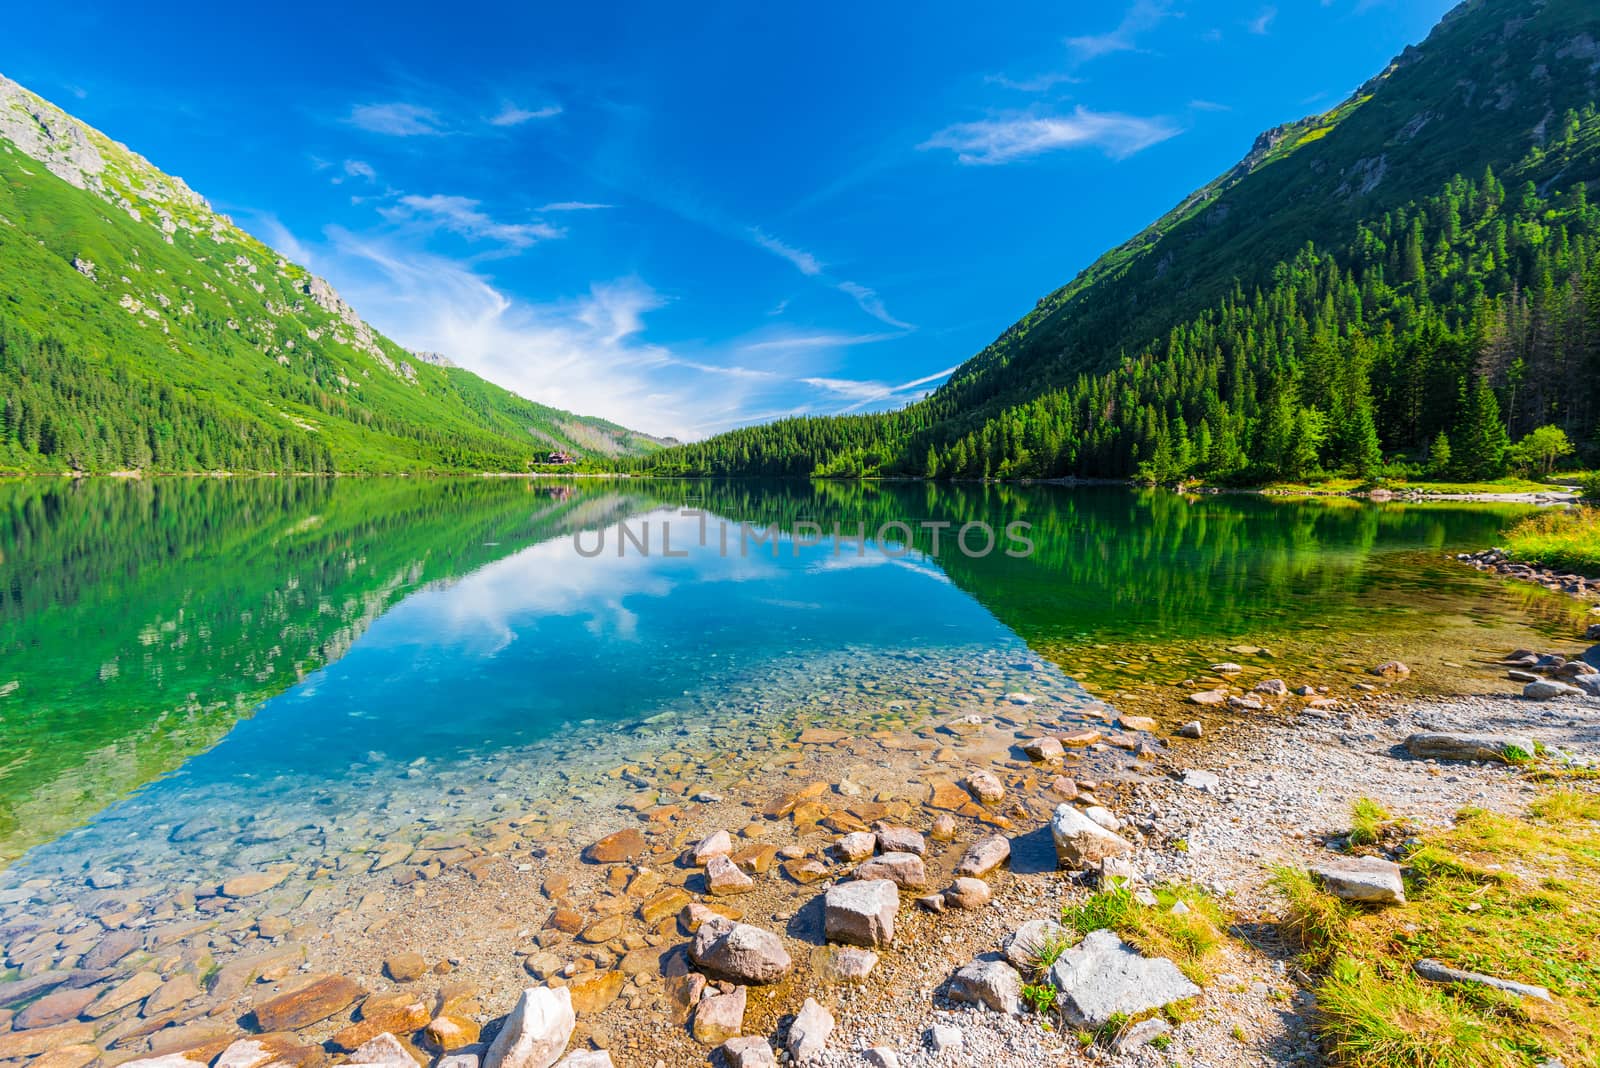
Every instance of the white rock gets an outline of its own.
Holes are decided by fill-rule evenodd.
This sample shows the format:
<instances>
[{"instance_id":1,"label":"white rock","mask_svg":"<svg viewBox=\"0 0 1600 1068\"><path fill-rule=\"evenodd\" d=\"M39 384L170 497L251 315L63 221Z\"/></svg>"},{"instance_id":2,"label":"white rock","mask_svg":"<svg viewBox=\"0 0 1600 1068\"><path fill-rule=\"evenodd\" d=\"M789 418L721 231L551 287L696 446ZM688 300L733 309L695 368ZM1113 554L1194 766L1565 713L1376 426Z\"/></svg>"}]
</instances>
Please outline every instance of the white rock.
<instances>
[{"instance_id":1,"label":"white rock","mask_svg":"<svg viewBox=\"0 0 1600 1068\"><path fill-rule=\"evenodd\" d=\"M733 852L733 845L730 833L725 830L719 830L705 838L695 847L693 856L695 866L705 867L713 856L721 855L725 856Z\"/></svg>"},{"instance_id":2,"label":"white rock","mask_svg":"<svg viewBox=\"0 0 1600 1068\"><path fill-rule=\"evenodd\" d=\"M944 1024L935 1024L928 1031L926 1037L928 1045L936 1055L962 1050L964 1043L963 1033L958 1026Z\"/></svg>"},{"instance_id":3,"label":"white rock","mask_svg":"<svg viewBox=\"0 0 1600 1068\"><path fill-rule=\"evenodd\" d=\"M717 854L710 857L706 866L706 881L709 892L715 896L728 896L748 892L754 888L754 880L744 872L726 854Z\"/></svg>"},{"instance_id":4,"label":"white rock","mask_svg":"<svg viewBox=\"0 0 1600 1068\"><path fill-rule=\"evenodd\" d=\"M957 866L956 871L957 876L975 876L980 877L988 874L1009 859L1011 851L1010 842L1004 835L994 834L979 840L968 849Z\"/></svg>"},{"instance_id":5,"label":"white rock","mask_svg":"<svg viewBox=\"0 0 1600 1068\"><path fill-rule=\"evenodd\" d=\"M1070 804L1064 803L1057 807L1051 822L1051 833L1060 867L1074 869L1086 869L1106 857L1119 855L1132 851L1133 847L1130 843L1099 825Z\"/></svg>"},{"instance_id":6,"label":"white rock","mask_svg":"<svg viewBox=\"0 0 1600 1068\"><path fill-rule=\"evenodd\" d=\"M570 1040L575 1023L570 994L565 988L533 987L525 990L484 1057L484 1068L549 1068L562 1054Z\"/></svg>"},{"instance_id":7,"label":"white rock","mask_svg":"<svg viewBox=\"0 0 1600 1068\"><path fill-rule=\"evenodd\" d=\"M729 1039L719 1048L729 1068L776 1068L776 1059L772 1049L765 1038L760 1036L742 1036Z\"/></svg>"},{"instance_id":8,"label":"white rock","mask_svg":"<svg viewBox=\"0 0 1600 1068\"><path fill-rule=\"evenodd\" d=\"M562 1058L554 1068L616 1068L609 1052L605 1050L589 1050L587 1051L573 1051Z\"/></svg>"},{"instance_id":9,"label":"white rock","mask_svg":"<svg viewBox=\"0 0 1600 1068\"><path fill-rule=\"evenodd\" d=\"M1115 1015L1136 1015L1201 993L1169 959L1143 957L1113 932L1105 929L1090 932L1079 945L1067 950L1050 969L1049 980L1059 990L1058 1005L1064 1019L1073 1026L1095 1029L1105 1026Z\"/></svg>"},{"instance_id":10,"label":"white rock","mask_svg":"<svg viewBox=\"0 0 1600 1068\"><path fill-rule=\"evenodd\" d=\"M926 843L923 835L909 828L900 826L886 826L879 829L876 835L878 847L885 853L911 853L923 857L926 852Z\"/></svg>"},{"instance_id":11,"label":"white rock","mask_svg":"<svg viewBox=\"0 0 1600 1068\"><path fill-rule=\"evenodd\" d=\"M880 1046L876 1046L868 1049L864 1052L863 1056L867 1063L875 1068L899 1068L898 1056L892 1048Z\"/></svg>"},{"instance_id":12,"label":"white rock","mask_svg":"<svg viewBox=\"0 0 1600 1068\"><path fill-rule=\"evenodd\" d=\"M980 770L969 773L965 781L965 786L975 799L986 804L996 804L1005 797L1004 787L996 776L987 771Z\"/></svg>"},{"instance_id":13,"label":"white rock","mask_svg":"<svg viewBox=\"0 0 1600 1068\"><path fill-rule=\"evenodd\" d=\"M855 871L855 878L859 880L873 880L888 879L901 888L912 889L927 886L926 870L922 857L912 853L886 853L862 863Z\"/></svg>"},{"instance_id":14,"label":"white rock","mask_svg":"<svg viewBox=\"0 0 1600 1068\"><path fill-rule=\"evenodd\" d=\"M1089 806L1083 810L1083 814L1105 829L1114 832L1119 831L1123 825L1121 819L1107 809L1101 806Z\"/></svg>"},{"instance_id":15,"label":"white rock","mask_svg":"<svg viewBox=\"0 0 1600 1068\"><path fill-rule=\"evenodd\" d=\"M351 1066L370 1066L370 1068L418 1068L418 1062L402 1045L393 1034L386 1032L378 1035L352 1052L347 1063Z\"/></svg>"},{"instance_id":16,"label":"white rock","mask_svg":"<svg viewBox=\"0 0 1600 1068\"><path fill-rule=\"evenodd\" d=\"M846 834L835 843L835 852L847 862L856 862L872 856L876 848L877 838L872 832L862 831Z\"/></svg>"},{"instance_id":17,"label":"white rock","mask_svg":"<svg viewBox=\"0 0 1600 1068\"><path fill-rule=\"evenodd\" d=\"M696 932L689 951L690 958L703 969L718 976L738 982L767 983L781 979L792 970L792 961L781 940L777 935L758 927L732 921L720 916L713 916L702 923Z\"/></svg>"},{"instance_id":18,"label":"white rock","mask_svg":"<svg viewBox=\"0 0 1600 1068\"><path fill-rule=\"evenodd\" d=\"M786 1048L793 1063L803 1065L821 1056L828 1038L834 1030L835 1020L832 1014L813 999L807 998L791 1025L786 1043Z\"/></svg>"}]
</instances>

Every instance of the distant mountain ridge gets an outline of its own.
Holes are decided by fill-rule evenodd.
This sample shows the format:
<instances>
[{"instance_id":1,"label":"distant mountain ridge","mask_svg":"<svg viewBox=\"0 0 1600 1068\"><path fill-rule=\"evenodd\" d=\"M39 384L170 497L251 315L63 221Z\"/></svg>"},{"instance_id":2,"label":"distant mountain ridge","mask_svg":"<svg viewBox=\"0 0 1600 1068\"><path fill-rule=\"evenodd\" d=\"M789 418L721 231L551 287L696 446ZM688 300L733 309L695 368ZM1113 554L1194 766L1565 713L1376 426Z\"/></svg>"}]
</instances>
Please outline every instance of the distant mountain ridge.
<instances>
[{"instance_id":1,"label":"distant mountain ridge","mask_svg":"<svg viewBox=\"0 0 1600 1068\"><path fill-rule=\"evenodd\" d=\"M238 228L187 184L7 78L0 76L0 463L0 470L193 470L402 471L525 470L553 451L612 458L639 454L662 445L661 439L526 400L459 367L444 354L408 352L371 327L330 285Z\"/></svg>"},{"instance_id":2,"label":"distant mountain ridge","mask_svg":"<svg viewBox=\"0 0 1600 1068\"><path fill-rule=\"evenodd\" d=\"M1420 465L1440 434L1477 437L1474 461L1428 462L1440 470L1492 472L1502 466L1504 446L1483 438L1499 409L1502 436L1554 424L1600 456L1600 221L1588 194L1600 182L1600 5L1591 0L1465 0L1336 108L1261 133L1242 160L1045 297L922 401L881 415L784 419L650 455L639 466L662 473L1039 478L1071 475L1264 481L1346 470L1369 477ZM1480 379L1493 393L1474 399Z\"/></svg>"}]
</instances>

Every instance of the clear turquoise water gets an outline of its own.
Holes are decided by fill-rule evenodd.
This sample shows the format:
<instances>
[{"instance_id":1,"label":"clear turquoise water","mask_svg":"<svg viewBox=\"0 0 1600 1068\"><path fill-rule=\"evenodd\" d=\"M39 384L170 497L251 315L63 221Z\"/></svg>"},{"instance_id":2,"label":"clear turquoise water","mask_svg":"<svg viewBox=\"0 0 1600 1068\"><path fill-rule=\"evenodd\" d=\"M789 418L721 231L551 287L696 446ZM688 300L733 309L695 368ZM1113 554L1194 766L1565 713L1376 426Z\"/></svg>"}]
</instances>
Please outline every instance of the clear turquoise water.
<instances>
[{"instance_id":1,"label":"clear turquoise water","mask_svg":"<svg viewBox=\"0 0 1600 1068\"><path fill-rule=\"evenodd\" d=\"M0 877L0 890L34 874L70 875L111 866L177 880L293 855L285 841L336 853L431 817L483 818L488 802L558 790L569 774L673 746L706 745L855 716L925 717L1024 688L1070 720L1096 703L1038 653L1116 640L1225 642L1313 618L1322 626L1373 627L1376 611L1406 612L1409 594L1445 585L1459 599L1492 597L1480 576L1440 564L1447 549L1485 546L1520 509L1464 506L1396 507L1220 497L1193 500L1114 489L1016 488L488 481L170 481L155 484L1 485L0 642L0 838L8 860L33 850ZM899 558L782 541L778 554L690 546L686 504L738 523L941 521L1033 524L1031 557L933 555L923 535ZM572 536L626 519L634 529L669 518L683 555L579 555ZM196 819L216 826L205 835L172 832Z\"/></svg>"}]
</instances>

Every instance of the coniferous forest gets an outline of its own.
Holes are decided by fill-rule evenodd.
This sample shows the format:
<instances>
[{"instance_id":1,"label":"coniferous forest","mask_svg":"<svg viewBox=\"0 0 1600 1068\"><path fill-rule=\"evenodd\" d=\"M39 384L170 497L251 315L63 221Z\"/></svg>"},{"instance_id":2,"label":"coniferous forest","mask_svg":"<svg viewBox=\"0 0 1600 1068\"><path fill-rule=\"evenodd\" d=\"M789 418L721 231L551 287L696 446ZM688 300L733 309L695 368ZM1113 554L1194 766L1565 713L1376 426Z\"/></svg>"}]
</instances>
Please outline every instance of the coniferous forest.
<instances>
[{"instance_id":1,"label":"coniferous forest","mask_svg":"<svg viewBox=\"0 0 1600 1068\"><path fill-rule=\"evenodd\" d=\"M1359 223L1341 247L1306 245L1248 290L1238 283L1217 303L1124 355L1108 370L1055 383L1032 399L972 418L953 385L899 412L832 418L789 419L655 454L640 463L645 470L676 473L973 478L1131 477L1162 482L1193 478L1224 482L1259 482L1331 474L1476 480L1500 477L1511 467L1546 468L1569 449L1600 452L1600 208L1591 203L1583 175L1539 189L1531 180L1506 181L1489 169L1474 177L1456 176L1434 194ZM1600 137L1600 118L1593 106L1564 115L1556 138L1513 172L1530 172L1555 157L1590 158Z\"/></svg>"}]
</instances>

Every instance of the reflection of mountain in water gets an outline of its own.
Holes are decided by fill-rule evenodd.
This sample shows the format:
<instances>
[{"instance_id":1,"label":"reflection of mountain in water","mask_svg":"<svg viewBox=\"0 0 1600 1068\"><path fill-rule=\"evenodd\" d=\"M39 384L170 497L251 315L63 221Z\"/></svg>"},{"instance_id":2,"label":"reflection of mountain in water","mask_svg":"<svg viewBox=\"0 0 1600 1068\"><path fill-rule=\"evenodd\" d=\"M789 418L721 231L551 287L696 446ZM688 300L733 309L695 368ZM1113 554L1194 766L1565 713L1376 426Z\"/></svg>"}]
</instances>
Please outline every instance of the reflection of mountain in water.
<instances>
[{"instance_id":1,"label":"reflection of mountain in water","mask_svg":"<svg viewBox=\"0 0 1600 1068\"><path fill-rule=\"evenodd\" d=\"M344 654L376 618L420 587L453 580L523 547L631 513L644 503L602 485L583 493L519 480L451 480L173 479L131 483L35 481L0 486L0 690L0 862L8 861L215 743L262 701Z\"/></svg>"}]
</instances>

